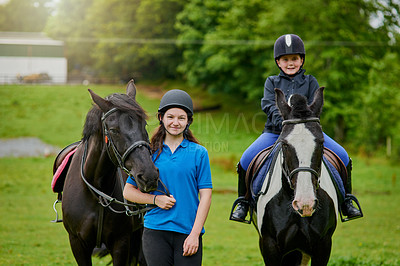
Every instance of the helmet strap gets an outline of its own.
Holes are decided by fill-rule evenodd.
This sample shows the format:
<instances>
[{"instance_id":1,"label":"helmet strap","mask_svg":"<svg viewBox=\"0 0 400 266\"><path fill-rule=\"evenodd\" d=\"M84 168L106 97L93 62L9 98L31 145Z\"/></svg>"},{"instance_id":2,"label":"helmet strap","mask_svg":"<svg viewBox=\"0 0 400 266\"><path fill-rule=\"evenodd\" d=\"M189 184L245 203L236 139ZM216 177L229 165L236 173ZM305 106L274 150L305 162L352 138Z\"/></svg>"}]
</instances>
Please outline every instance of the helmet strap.
<instances>
[{"instance_id":1,"label":"helmet strap","mask_svg":"<svg viewBox=\"0 0 400 266\"><path fill-rule=\"evenodd\" d=\"M192 123L188 122L188 124L186 126L184 132L183 130L184 136L186 139L188 134L190 124Z\"/></svg>"}]
</instances>

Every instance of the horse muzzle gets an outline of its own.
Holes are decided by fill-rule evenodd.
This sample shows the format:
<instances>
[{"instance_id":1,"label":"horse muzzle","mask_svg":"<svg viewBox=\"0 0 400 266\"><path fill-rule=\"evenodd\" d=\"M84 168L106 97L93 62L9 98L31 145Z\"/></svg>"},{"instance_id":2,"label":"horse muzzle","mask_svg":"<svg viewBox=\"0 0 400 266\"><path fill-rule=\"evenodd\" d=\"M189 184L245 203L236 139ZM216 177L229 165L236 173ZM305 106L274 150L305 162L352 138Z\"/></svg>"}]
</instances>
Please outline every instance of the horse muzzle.
<instances>
[{"instance_id":1,"label":"horse muzzle","mask_svg":"<svg viewBox=\"0 0 400 266\"><path fill-rule=\"evenodd\" d=\"M295 199L294 201L293 199L292 205L293 209L302 217L308 217L312 216L316 209L317 203L318 202L315 198L315 200L301 201Z\"/></svg>"},{"instance_id":2,"label":"horse muzzle","mask_svg":"<svg viewBox=\"0 0 400 266\"><path fill-rule=\"evenodd\" d=\"M158 169L154 166L153 167L143 168L138 171L135 171L131 170L130 173L134 178L138 186L138 187L141 191L146 193L151 192L157 190L158 186L159 178L159 173Z\"/></svg>"}]
</instances>

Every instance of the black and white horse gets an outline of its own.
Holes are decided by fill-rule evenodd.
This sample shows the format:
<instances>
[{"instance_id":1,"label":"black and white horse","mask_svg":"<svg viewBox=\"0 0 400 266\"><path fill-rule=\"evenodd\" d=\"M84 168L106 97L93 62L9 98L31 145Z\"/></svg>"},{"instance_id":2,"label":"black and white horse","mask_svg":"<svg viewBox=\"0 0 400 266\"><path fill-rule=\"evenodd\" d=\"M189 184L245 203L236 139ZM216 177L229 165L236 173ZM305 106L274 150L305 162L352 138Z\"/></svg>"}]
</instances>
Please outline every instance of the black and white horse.
<instances>
[{"instance_id":1,"label":"black and white horse","mask_svg":"<svg viewBox=\"0 0 400 266\"><path fill-rule=\"evenodd\" d=\"M338 218L338 201L335 187L322 159L324 138L319 119L323 104L323 88L319 88L316 92L312 105L307 105L306 97L299 95L292 95L287 104L283 91L276 89L276 102L284 120L282 131L278 141L281 146L276 157L276 161L267 174L257 201L257 226L260 236L260 248L266 265L307 265L311 258L311 265L327 265L330 256L332 241L331 239L336 227Z\"/></svg>"}]
</instances>

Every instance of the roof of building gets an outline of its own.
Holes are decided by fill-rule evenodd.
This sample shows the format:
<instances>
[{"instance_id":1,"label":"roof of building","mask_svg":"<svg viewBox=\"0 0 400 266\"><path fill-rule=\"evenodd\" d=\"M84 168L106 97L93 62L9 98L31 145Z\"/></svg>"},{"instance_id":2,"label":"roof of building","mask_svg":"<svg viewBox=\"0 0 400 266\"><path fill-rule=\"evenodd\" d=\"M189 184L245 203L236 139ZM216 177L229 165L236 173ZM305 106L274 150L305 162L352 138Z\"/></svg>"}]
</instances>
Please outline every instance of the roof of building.
<instances>
[{"instance_id":1,"label":"roof of building","mask_svg":"<svg viewBox=\"0 0 400 266\"><path fill-rule=\"evenodd\" d=\"M63 46L64 42L59 40L55 40L48 37L45 33L41 32L0 32L0 44L9 44L32 45L40 45L59 46Z\"/></svg>"}]
</instances>

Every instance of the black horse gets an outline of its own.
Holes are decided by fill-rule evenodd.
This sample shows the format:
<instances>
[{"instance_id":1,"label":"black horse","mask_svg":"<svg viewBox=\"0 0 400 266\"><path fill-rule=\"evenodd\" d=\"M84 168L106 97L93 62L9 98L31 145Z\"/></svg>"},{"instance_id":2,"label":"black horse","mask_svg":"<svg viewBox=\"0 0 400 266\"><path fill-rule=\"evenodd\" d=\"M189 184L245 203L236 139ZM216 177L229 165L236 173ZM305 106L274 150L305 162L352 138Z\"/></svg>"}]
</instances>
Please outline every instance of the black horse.
<instances>
[{"instance_id":1,"label":"black horse","mask_svg":"<svg viewBox=\"0 0 400 266\"><path fill-rule=\"evenodd\" d=\"M127 265L131 263L136 264L140 248L142 229L142 223L139 211L132 209L133 205L123 201L122 190L128 174L134 176L140 189L145 192L154 191L157 187L159 175L157 169L151 160L148 135L145 128L147 115L135 100L136 89L132 80L127 86L127 94L112 94L104 99L90 90L89 91L95 104L87 115L83 131L83 137L71 161L64 184L62 201L63 223L69 235L69 240L74 257L79 265L92 265L91 256L95 246L105 246L110 254L114 265Z\"/></svg>"},{"instance_id":2,"label":"black horse","mask_svg":"<svg viewBox=\"0 0 400 266\"><path fill-rule=\"evenodd\" d=\"M267 175L257 202L257 226L260 236L260 248L266 265L307 265L311 258L311 265L327 265L330 256L332 241L331 239L336 227L338 216L338 200L334 185L322 160L324 139L322 129L319 122L319 118L323 104L323 88L319 88L316 93L312 104L308 106L306 98L300 95L292 95L287 104L282 90L276 89L276 102L284 120L281 134L277 143L281 146L274 166Z\"/></svg>"}]
</instances>

